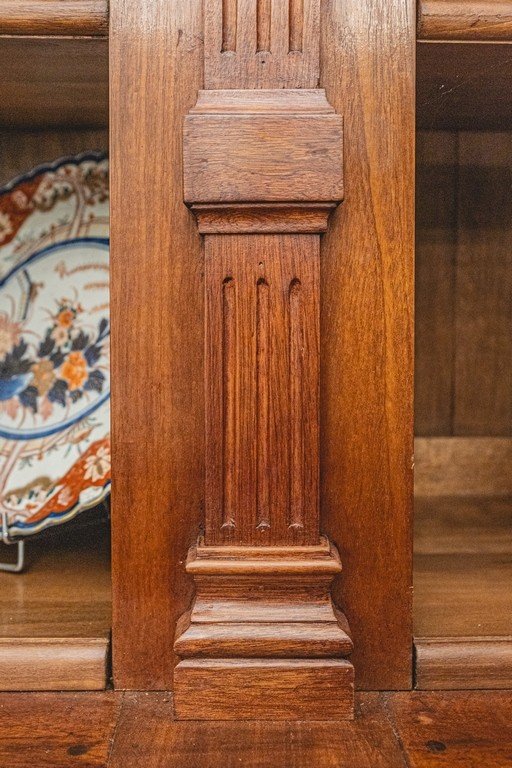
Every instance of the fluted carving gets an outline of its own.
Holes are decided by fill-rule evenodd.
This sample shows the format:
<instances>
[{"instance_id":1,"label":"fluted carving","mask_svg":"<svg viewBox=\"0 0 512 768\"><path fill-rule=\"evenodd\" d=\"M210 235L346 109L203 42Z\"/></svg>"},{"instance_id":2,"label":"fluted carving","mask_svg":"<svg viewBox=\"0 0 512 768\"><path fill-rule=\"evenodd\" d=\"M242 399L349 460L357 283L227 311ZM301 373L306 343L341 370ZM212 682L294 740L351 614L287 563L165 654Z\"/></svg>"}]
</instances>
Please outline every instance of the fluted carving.
<instances>
[{"instance_id":1,"label":"fluted carving","mask_svg":"<svg viewBox=\"0 0 512 768\"><path fill-rule=\"evenodd\" d=\"M310 235L276 237L271 235L242 235L225 238L217 236L208 237L206 243L207 324L206 333L206 466L206 544L299 544L316 543L318 539L318 309L317 297L319 270L318 237Z\"/></svg>"},{"instance_id":2,"label":"fluted carving","mask_svg":"<svg viewBox=\"0 0 512 768\"><path fill-rule=\"evenodd\" d=\"M209 0L205 5L205 26L206 88L213 89L226 87L255 88L284 88L315 87L318 83L319 18L319 0Z\"/></svg>"}]
</instances>

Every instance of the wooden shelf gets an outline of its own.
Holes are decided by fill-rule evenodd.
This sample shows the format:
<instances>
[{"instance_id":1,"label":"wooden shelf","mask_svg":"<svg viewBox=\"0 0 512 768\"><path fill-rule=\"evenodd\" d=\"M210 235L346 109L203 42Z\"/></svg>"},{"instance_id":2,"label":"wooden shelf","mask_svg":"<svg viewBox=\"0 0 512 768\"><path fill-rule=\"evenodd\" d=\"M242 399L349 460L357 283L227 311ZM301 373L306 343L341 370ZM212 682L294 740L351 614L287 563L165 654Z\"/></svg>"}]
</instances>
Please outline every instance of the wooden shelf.
<instances>
[{"instance_id":1,"label":"wooden shelf","mask_svg":"<svg viewBox=\"0 0 512 768\"><path fill-rule=\"evenodd\" d=\"M0 0L0 35L75 36L108 36L108 5L107 0Z\"/></svg>"},{"instance_id":2,"label":"wooden shelf","mask_svg":"<svg viewBox=\"0 0 512 768\"><path fill-rule=\"evenodd\" d=\"M107 681L107 666L111 621L111 603L108 531L101 527L91 526L69 526L68 530L62 529L26 543L27 568L22 574L0 573L0 690L91 690L105 688ZM4 558L7 550L4 546Z\"/></svg>"},{"instance_id":3,"label":"wooden shelf","mask_svg":"<svg viewBox=\"0 0 512 768\"><path fill-rule=\"evenodd\" d=\"M512 4L507 0L418 0L418 38L425 40L480 41L503 41L512 40Z\"/></svg>"},{"instance_id":4,"label":"wooden shelf","mask_svg":"<svg viewBox=\"0 0 512 768\"><path fill-rule=\"evenodd\" d=\"M445 497L417 497L415 507L414 626L416 656L416 673L417 687L423 689L477 688L511 688L512 681L512 496L501 497L481 496L477 497L449 496Z\"/></svg>"}]
</instances>

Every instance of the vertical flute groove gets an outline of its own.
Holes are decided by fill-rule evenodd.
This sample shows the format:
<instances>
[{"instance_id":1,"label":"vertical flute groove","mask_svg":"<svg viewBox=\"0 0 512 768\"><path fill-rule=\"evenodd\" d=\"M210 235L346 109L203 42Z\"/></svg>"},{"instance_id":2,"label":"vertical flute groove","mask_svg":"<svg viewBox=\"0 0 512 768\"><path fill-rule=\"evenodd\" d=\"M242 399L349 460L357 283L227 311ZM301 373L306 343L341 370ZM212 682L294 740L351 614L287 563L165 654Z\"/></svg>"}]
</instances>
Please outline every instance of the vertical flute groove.
<instances>
[{"instance_id":1,"label":"vertical flute groove","mask_svg":"<svg viewBox=\"0 0 512 768\"><path fill-rule=\"evenodd\" d=\"M304 5L304 0L289 0L289 52L302 52L303 48Z\"/></svg>"},{"instance_id":2,"label":"vertical flute groove","mask_svg":"<svg viewBox=\"0 0 512 768\"><path fill-rule=\"evenodd\" d=\"M228 51L235 52L236 50L237 36L237 8L238 0L222 0L222 44L221 51L224 52Z\"/></svg>"},{"instance_id":3,"label":"vertical flute groove","mask_svg":"<svg viewBox=\"0 0 512 768\"><path fill-rule=\"evenodd\" d=\"M223 460L222 464L223 478L222 529L235 528L236 487L235 482L236 475L235 471L237 431L236 396L236 329L235 306L235 285L232 278L227 278L223 281L222 290L222 376L223 398Z\"/></svg>"},{"instance_id":4,"label":"vertical flute groove","mask_svg":"<svg viewBox=\"0 0 512 768\"><path fill-rule=\"evenodd\" d=\"M257 454L256 500L257 510L257 528L261 530L270 528L270 503L269 450L269 415L270 404L269 391L270 369L270 327L269 286L264 278L260 278L257 283L256 290L256 394L257 398L256 413L257 432L256 436Z\"/></svg>"},{"instance_id":5,"label":"vertical flute groove","mask_svg":"<svg viewBox=\"0 0 512 768\"><path fill-rule=\"evenodd\" d=\"M257 52L271 52L271 28L272 6L272 0L257 0Z\"/></svg>"},{"instance_id":6,"label":"vertical flute groove","mask_svg":"<svg viewBox=\"0 0 512 768\"><path fill-rule=\"evenodd\" d=\"M304 522L304 481L303 415L302 411L303 399L303 367L302 363L303 349L303 331L302 284L297 278L291 282L289 289L289 399L290 428L289 441L289 472L290 482L289 505L289 527L294 528L303 528Z\"/></svg>"}]
</instances>

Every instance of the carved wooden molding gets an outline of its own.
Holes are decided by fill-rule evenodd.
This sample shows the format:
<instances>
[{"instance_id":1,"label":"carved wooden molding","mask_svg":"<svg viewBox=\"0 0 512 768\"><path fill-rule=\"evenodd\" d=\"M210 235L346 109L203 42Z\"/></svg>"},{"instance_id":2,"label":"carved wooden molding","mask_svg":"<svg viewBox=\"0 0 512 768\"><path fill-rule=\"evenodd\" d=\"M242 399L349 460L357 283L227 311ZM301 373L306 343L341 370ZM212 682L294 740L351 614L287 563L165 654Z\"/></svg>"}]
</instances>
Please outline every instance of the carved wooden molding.
<instances>
[{"instance_id":1,"label":"carved wooden molding","mask_svg":"<svg viewBox=\"0 0 512 768\"><path fill-rule=\"evenodd\" d=\"M204 234L205 294L206 515L204 537L190 550L185 569L194 579L197 594L191 610L180 620L174 648L181 659L175 670L175 704L177 717L196 719L341 719L353 716L353 667L347 659L352 645L344 617L333 607L329 587L342 568L337 551L319 532L319 363L320 233L326 230L329 213L343 198L342 122L327 101L324 91L313 87L318 81L319 0L218 0L205 4L205 89L186 119L184 134L184 199L196 215L200 231Z\"/></svg>"}]
</instances>

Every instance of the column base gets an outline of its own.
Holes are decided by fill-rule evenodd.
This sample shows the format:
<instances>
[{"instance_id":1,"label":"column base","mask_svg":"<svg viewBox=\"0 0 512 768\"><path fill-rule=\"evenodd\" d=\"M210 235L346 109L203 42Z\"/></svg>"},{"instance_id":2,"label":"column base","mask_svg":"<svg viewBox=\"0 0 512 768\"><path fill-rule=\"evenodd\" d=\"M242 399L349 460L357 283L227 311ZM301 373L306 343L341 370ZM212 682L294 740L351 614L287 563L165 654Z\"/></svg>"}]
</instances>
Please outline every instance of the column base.
<instances>
[{"instance_id":1,"label":"column base","mask_svg":"<svg viewBox=\"0 0 512 768\"><path fill-rule=\"evenodd\" d=\"M317 546L289 547L207 547L201 542L189 552L186 569L195 578L196 596L192 609L179 620L174 648L181 660L175 668L174 694L176 717L180 719L213 720L248 719L295 720L344 720L353 718L353 668L347 658L353 648L345 618L333 605L329 594L332 581L342 569L337 550L325 539Z\"/></svg>"}]
</instances>

